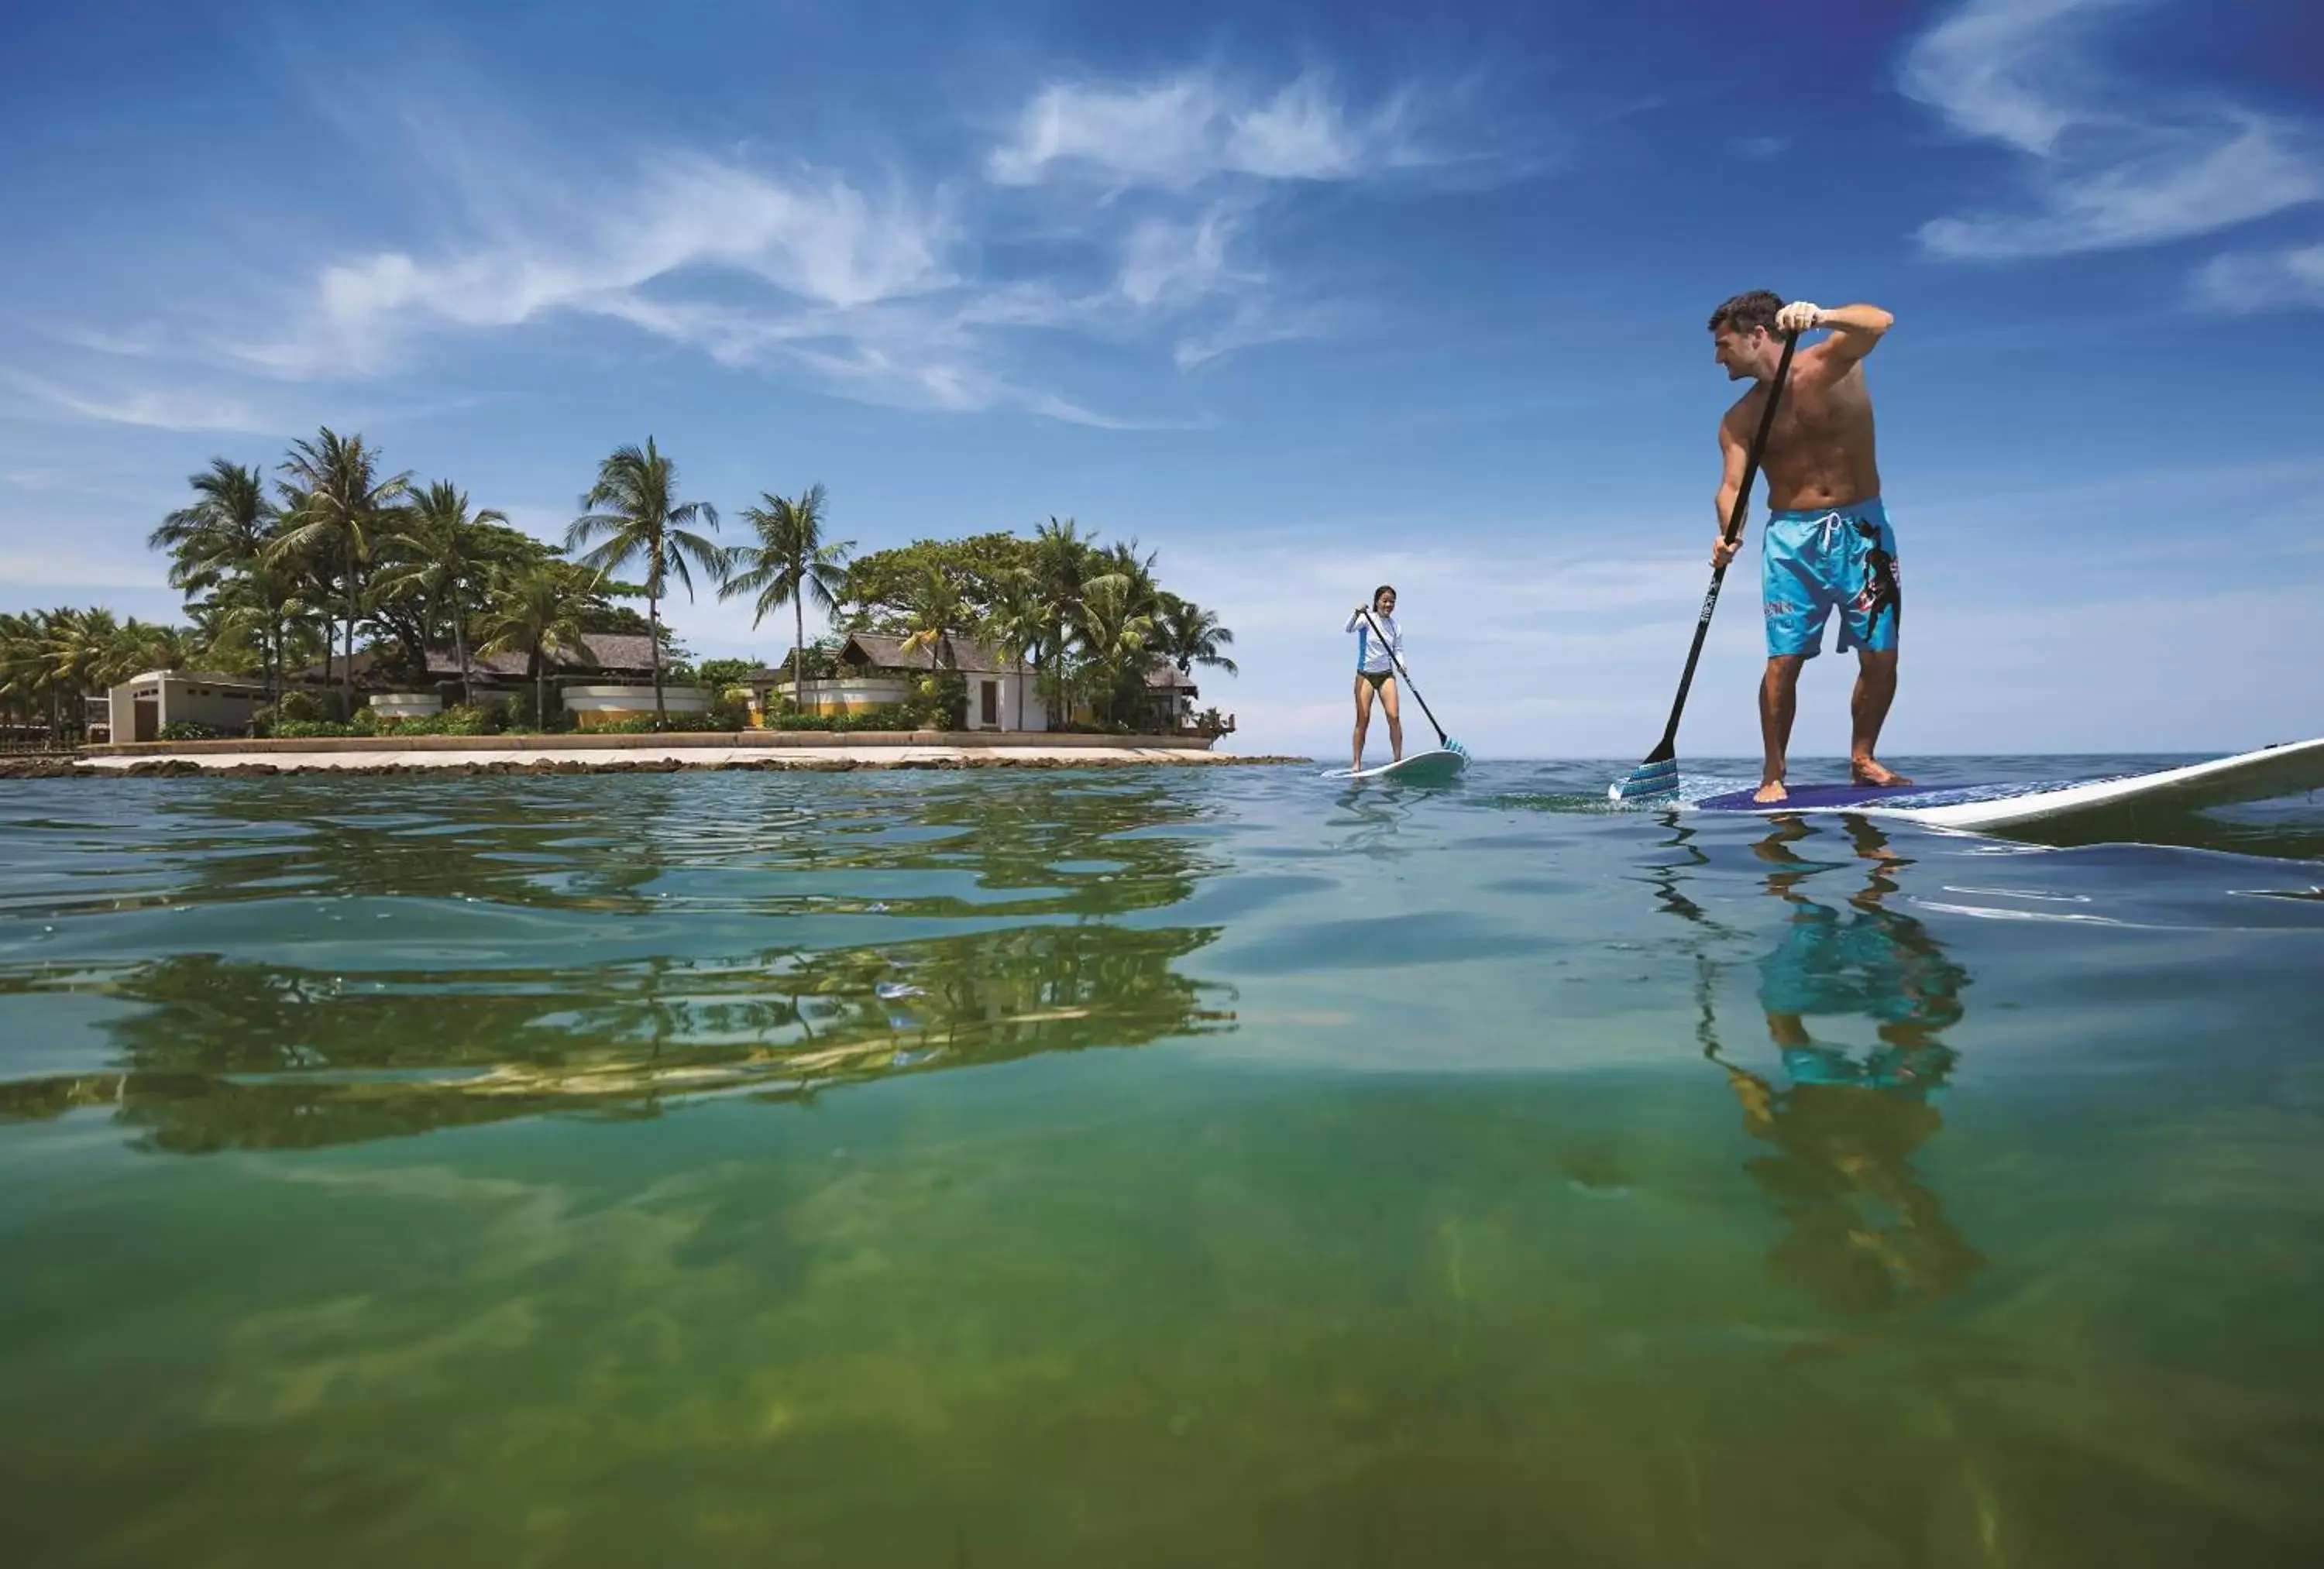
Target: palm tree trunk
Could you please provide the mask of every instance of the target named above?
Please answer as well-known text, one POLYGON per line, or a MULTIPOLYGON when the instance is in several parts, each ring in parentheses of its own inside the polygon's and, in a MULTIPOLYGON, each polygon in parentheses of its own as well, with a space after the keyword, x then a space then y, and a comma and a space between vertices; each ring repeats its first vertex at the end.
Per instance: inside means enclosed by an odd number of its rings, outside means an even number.
POLYGON ((456 656, 459 667, 463 706, 473 706, 468 656, 466 651, 464 623, 456 597, 453 608, 453 628, 456 656))
POLYGON ((357 595, 354 546, 351 536, 346 548, 346 565, 347 580, 346 613, 342 677, 342 722, 351 721, 354 711, 353 700, 352 663, 357 595))
POLYGON ((658 597, 650 584, 649 590, 650 651, 656 715, 655 729, 659 731, 666 728, 666 720, 661 657, 659 636, 658 597))
POLYGON ((793 595, 795 612, 795 640, 793 663, 794 686, 793 699, 795 707, 804 713, 803 669, 803 604, 798 598, 798 592, 801 585, 795 582, 793 585, 793 595))

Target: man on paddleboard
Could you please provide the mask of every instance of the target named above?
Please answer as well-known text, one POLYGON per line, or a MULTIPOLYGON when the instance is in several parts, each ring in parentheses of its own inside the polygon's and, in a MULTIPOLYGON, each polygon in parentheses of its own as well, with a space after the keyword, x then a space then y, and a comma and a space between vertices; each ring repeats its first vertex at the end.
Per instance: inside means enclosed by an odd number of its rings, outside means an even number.
POLYGON ((1757 289, 1729 298, 1710 317, 1717 362, 1735 380, 1756 383, 1722 417, 1718 436, 1723 462, 1713 564, 1730 562, 1742 542, 1724 536, 1747 464, 1748 450, 1782 356, 1782 335, 1830 328, 1831 336, 1795 352, 1762 458, 1771 510, 1763 537, 1762 586, 1768 656, 1758 698, 1766 759, 1756 801, 1771 803, 1785 800, 1786 757, 1802 665, 1819 652, 1826 622, 1835 609, 1840 613, 1839 651, 1858 650, 1858 672, 1852 696, 1851 774, 1858 784, 1896 787, 1911 783, 1878 763, 1874 752, 1895 692, 1901 594, 1895 536, 1882 506, 1875 452, 1873 407, 1860 363, 1894 322, 1889 312, 1863 303, 1831 309, 1757 289))

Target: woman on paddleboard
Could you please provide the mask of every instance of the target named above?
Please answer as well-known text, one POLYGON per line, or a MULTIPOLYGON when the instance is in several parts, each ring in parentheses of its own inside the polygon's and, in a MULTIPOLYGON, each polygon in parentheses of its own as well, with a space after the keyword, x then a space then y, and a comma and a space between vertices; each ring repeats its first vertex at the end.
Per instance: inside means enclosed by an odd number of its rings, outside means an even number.
POLYGON ((1376 590, 1369 607, 1360 606, 1351 613, 1346 630, 1357 636, 1357 673, 1354 687, 1355 711, 1351 772, 1361 772, 1364 748, 1374 695, 1378 694, 1387 718, 1394 761, 1402 759, 1402 737, 1397 663, 1403 649, 1403 635, 1393 615, 1397 601, 1395 588, 1384 584, 1376 590))

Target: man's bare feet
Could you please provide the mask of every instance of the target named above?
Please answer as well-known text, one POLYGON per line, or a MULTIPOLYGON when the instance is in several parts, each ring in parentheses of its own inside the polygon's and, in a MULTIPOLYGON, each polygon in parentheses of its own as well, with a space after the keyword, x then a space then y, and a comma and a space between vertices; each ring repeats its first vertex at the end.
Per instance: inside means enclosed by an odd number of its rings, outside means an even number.
POLYGON ((1881 788, 1911 786, 1913 780, 1894 772, 1872 758, 1865 757, 1852 760, 1850 775, 1857 784, 1881 788))
POLYGON ((1788 799, 1786 784, 1781 780, 1765 782, 1755 793, 1753 798, 1756 803, 1768 804, 1779 803, 1788 799))

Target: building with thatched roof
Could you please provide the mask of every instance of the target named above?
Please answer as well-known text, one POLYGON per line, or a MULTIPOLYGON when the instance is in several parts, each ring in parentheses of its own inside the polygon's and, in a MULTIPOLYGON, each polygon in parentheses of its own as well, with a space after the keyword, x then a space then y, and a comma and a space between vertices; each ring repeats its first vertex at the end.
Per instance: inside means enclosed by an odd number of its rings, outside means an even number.
MULTIPOLYGON (((583 651, 553 651, 547 674, 551 684, 650 682, 652 664, 652 639, 641 634, 589 632, 582 636, 583 651)), ((383 658, 374 649, 357 653, 352 661, 353 686, 364 693, 435 691, 447 702, 457 701, 461 682, 460 665, 455 651, 447 647, 427 650, 423 672, 415 673, 407 662, 383 658)), ((528 685, 530 661, 522 651, 484 655, 470 652, 470 684, 480 701, 503 701, 528 685)), ((292 673, 292 683, 318 687, 337 686, 349 663, 336 654, 326 662, 292 673)))

